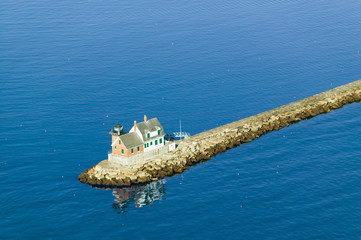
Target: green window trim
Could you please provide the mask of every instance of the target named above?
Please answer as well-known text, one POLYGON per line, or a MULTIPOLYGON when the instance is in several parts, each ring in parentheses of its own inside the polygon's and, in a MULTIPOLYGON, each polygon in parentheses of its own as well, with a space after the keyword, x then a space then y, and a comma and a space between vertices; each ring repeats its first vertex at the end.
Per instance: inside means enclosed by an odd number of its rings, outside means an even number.
POLYGON ((152 146, 152 142, 150 142, 151 147, 152 146))
POLYGON ((147 138, 150 138, 150 133, 148 133, 147 136, 147 138))
POLYGON ((138 145, 137 149, 138 153, 140 151, 140 147, 138 145))
POLYGON ((131 149, 131 153, 133 154, 134 153, 134 149, 131 149))
POLYGON ((159 139, 159 143, 162 144, 162 139, 159 139))
POLYGON ((155 145, 158 145, 158 140, 155 140, 155 145))
POLYGON ((123 148, 121 152, 122 152, 123 155, 124 153, 124 149, 123 148))
POLYGON ((119 145, 121 145, 121 140, 119 140, 119 145))
POLYGON ((147 144, 144 144, 144 148, 148 147, 147 146, 147 144))
POLYGON ((147 143, 147 147, 149 147, 149 143, 147 143))
POLYGON ((161 132, 159 128, 158 133, 158 135, 160 135, 160 131, 161 132))
POLYGON ((116 149, 116 146, 113 147, 116 149))

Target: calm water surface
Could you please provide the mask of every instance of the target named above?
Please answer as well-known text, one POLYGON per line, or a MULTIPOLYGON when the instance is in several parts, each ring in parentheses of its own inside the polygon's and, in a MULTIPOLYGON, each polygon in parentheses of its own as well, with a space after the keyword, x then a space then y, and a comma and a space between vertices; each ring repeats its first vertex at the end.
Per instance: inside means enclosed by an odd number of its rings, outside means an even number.
POLYGON ((111 143, 108 132, 118 120, 129 130, 134 120, 141 121, 144 114, 159 119, 168 133, 177 130, 180 118, 184 129, 193 134, 277 107, 361 78, 361 1, 166 1, 92 0, 86 1, 2 0, 0 6, 0 239, 224 239, 361 239, 361 104, 357 103, 291 126, 219 155, 210 161, 194 166, 182 174, 150 184, 117 189, 97 189, 78 182, 77 177, 81 172, 106 158, 111 143))

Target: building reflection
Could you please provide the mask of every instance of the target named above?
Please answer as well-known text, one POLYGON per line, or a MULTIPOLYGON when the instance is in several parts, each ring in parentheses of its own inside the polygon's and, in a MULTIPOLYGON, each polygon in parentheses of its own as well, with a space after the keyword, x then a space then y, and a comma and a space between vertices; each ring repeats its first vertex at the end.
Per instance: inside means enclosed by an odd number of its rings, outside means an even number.
POLYGON ((162 199, 162 197, 165 193, 165 180, 163 179, 157 181, 148 183, 143 185, 133 185, 128 187, 114 188, 112 193, 115 198, 113 206, 114 209, 119 209, 120 213, 124 213, 126 208, 134 206, 138 208, 145 206, 150 206, 155 202, 162 199))

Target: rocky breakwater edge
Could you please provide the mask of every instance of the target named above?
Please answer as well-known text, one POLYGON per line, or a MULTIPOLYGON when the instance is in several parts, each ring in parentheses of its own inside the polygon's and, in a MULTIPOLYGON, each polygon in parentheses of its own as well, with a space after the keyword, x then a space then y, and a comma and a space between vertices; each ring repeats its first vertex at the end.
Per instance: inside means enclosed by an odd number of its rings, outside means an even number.
POLYGON ((125 167, 105 160, 81 173, 78 178, 80 182, 89 184, 95 186, 120 186, 144 183, 181 173, 189 167, 198 163, 206 161, 212 157, 227 150, 251 141, 269 132, 278 130, 305 119, 309 119, 320 114, 327 113, 333 110, 341 108, 347 104, 361 101, 361 80, 353 82, 330 90, 274 109, 228 124, 200 133, 189 138, 179 141, 176 150, 161 155, 142 164, 125 167))

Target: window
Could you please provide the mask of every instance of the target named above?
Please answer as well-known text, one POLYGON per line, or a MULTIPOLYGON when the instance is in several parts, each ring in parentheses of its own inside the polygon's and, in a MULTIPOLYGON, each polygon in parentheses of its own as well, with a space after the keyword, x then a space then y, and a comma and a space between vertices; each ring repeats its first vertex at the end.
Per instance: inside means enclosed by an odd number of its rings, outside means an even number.
POLYGON ((122 151, 122 155, 124 155, 124 149, 122 149, 121 153, 122 151))
POLYGON ((134 149, 131 149, 131 153, 133 154, 134 153, 134 149))
POLYGON ((144 144, 144 148, 148 147, 147 146, 147 144, 144 144))
POLYGON ((140 151, 140 147, 138 145, 137 149, 138 153, 140 151))
POLYGON ((116 146, 113 147, 116 149, 116 146))
POLYGON ((148 133, 147 136, 147 138, 150 138, 150 133, 148 133))
POLYGON ((160 135, 160 131, 161 132, 159 128, 158 133, 158 135, 160 135))
POLYGON ((151 147, 152 146, 152 142, 150 142, 151 147))
POLYGON ((149 147, 149 143, 147 143, 147 147, 149 147))
POLYGON ((155 145, 159 144, 158 143, 158 140, 155 140, 155 145))
POLYGON ((119 145, 121 145, 121 140, 119 140, 119 145))
POLYGON ((159 143, 161 144, 162 143, 162 139, 159 139, 159 143))

